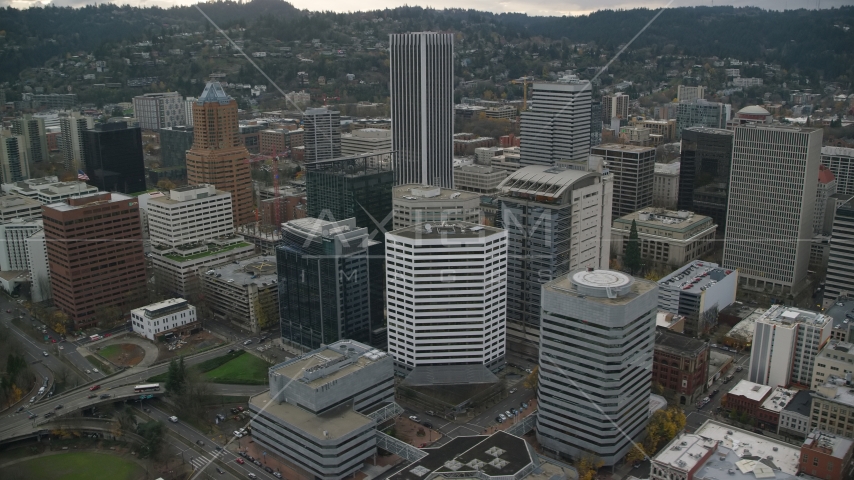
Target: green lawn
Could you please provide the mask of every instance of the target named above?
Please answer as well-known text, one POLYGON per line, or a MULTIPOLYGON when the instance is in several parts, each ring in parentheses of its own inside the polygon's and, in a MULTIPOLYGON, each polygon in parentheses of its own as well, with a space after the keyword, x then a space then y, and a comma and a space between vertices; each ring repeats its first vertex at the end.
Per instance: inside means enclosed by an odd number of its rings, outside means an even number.
POLYGON ((205 373, 204 377, 215 383, 262 385, 268 383, 268 370, 271 364, 253 355, 247 353, 239 356, 216 368, 205 373))
POLYGON ((98 351, 101 356, 108 358, 114 355, 119 353, 121 349, 121 345, 115 344, 114 345, 110 345, 102 348, 98 351))
POLYGON ((144 469, 135 462, 111 455, 85 452, 72 452, 59 454, 36 458, 15 464, 0 471, 0 478, 17 479, 84 480, 131 480, 142 479, 145 475, 144 469))

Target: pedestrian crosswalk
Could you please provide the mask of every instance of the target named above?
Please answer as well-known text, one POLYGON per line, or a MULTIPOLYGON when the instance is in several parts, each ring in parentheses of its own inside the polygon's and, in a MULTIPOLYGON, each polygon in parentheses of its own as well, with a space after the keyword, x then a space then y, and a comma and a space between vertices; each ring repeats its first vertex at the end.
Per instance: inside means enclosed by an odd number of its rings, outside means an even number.
POLYGON ((217 458, 222 456, 227 453, 223 450, 209 453, 207 456, 202 456, 202 455, 190 458, 190 462, 194 469, 198 469, 204 467, 217 458))

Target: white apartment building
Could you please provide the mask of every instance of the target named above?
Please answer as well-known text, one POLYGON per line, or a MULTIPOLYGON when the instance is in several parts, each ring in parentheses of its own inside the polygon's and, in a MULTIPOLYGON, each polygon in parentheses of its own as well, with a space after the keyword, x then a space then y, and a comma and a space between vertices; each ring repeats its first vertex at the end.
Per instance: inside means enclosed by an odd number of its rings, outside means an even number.
POLYGON ((391 131, 386 129, 366 128, 365 129, 355 130, 351 133, 341 135, 341 150, 340 154, 343 156, 353 156, 365 153, 381 151, 390 151, 392 147, 391 131))
POLYGON ((196 307, 189 304, 186 300, 179 298, 173 298, 131 310, 131 320, 133 331, 138 334, 153 341, 157 338, 168 333, 187 333, 191 330, 198 327, 196 312, 196 307))
POLYGON ((435 225, 424 224, 398 229, 386 234, 386 278, 388 305, 388 351, 394 358, 398 369, 405 372, 424 370, 439 370, 449 366, 497 370, 504 366, 506 331, 507 271, 507 231, 497 228, 461 222, 435 225))
POLYGON ((433 186, 423 186, 419 184, 408 184, 394 187, 392 192, 393 228, 397 229, 428 222, 440 226, 443 222, 452 223, 460 222, 473 223, 480 223, 480 194, 433 186))
POLYGON ((808 271, 819 170, 822 129, 759 124, 746 124, 735 127, 724 249, 722 267, 730 269, 739 269, 742 285, 758 290, 785 294, 802 285, 808 271))
POLYGON ((19 218, 15 218, 8 222, 0 224, 0 270, 5 271, 13 271, 28 270, 28 248, 27 244, 31 236, 43 229, 43 222, 41 219, 35 220, 24 220, 19 218))
POLYGON ((214 185, 203 184, 177 188, 170 191, 168 196, 158 196, 147 199, 145 211, 151 245, 161 245, 176 246, 200 242, 209 239, 231 235, 234 231, 231 194, 228 192, 217 190, 214 185))
POLYGON ((310 94, 304 91, 297 92, 293 91, 285 94, 285 99, 288 104, 288 108, 296 106, 304 106, 310 104, 310 94))
POLYGON ((84 141, 84 131, 94 128, 94 118, 89 116, 85 116, 76 111, 60 112, 59 119, 59 124, 62 137, 61 149, 62 149, 64 165, 66 169, 75 170, 83 168, 85 160, 84 141))
POLYGON ((701 86, 691 86, 679 85, 677 92, 677 98, 680 103, 691 103, 698 99, 705 99, 705 87, 701 86))
POLYGON ((60 182, 57 176, 46 177, 33 179, 27 179, 19 182, 9 183, 5 183, 0 186, 5 194, 15 194, 33 199, 45 205, 66 201, 69 198, 83 196, 96 193, 99 191, 97 187, 89 185, 84 182, 76 181, 60 182))
POLYGON ((813 372, 816 356, 829 339, 833 325, 832 317, 819 313, 781 305, 774 305, 756 320, 749 365, 748 380, 752 382, 773 387, 780 386, 800 385, 806 388, 813 384, 813 372))
POLYGON ((592 452, 610 466, 620 462, 643 433, 649 419, 655 324, 657 309, 657 286, 654 282, 634 278, 621 272, 595 269, 591 267, 558 277, 542 286, 542 311, 539 365, 538 412, 536 436, 543 448, 563 456, 577 459, 586 452, 592 452))
POLYGON ((763 86, 763 79, 755 77, 737 77, 733 78, 732 85, 738 87, 743 87, 763 86))
POLYGON ((854 194, 854 148, 849 148, 830 146, 823 146, 821 149, 821 163, 829 168, 834 175, 837 181, 837 192, 850 195, 854 194))
POLYGON ((186 103, 184 98, 177 92, 155 93, 150 93, 139 96, 133 97, 134 117, 139 120, 139 125, 142 129, 157 130, 166 127, 170 127, 186 125, 186 103))
POLYGON ((533 83, 530 93, 529 109, 521 113, 520 133, 525 145, 521 150, 521 164, 548 166, 564 161, 586 160, 589 153, 590 142, 591 88, 589 82, 568 84, 550 83, 533 83))
POLYGON ((194 126, 193 113, 193 105, 196 103, 197 99, 196 97, 186 97, 184 101, 185 115, 185 122, 184 126, 190 127, 194 126))
POLYGON ((28 265, 27 270, 29 271, 31 283, 31 299, 35 302, 40 302, 51 298, 50 273, 45 235, 43 229, 32 235, 27 242, 27 251, 28 265))
POLYGON ((312 108, 305 110, 303 116, 304 132, 305 162, 309 163, 337 158, 341 157, 341 135, 340 112, 324 108, 312 108))
POLYGON ((670 164, 655 163, 654 169, 653 184, 652 206, 674 210, 677 208, 679 188, 680 162, 668 163, 670 164))
POLYGON ((816 389, 827 382, 832 376, 845 378, 849 374, 854 374, 854 344, 846 342, 834 341, 832 340, 822 348, 820 352, 816 355, 811 388, 816 389))

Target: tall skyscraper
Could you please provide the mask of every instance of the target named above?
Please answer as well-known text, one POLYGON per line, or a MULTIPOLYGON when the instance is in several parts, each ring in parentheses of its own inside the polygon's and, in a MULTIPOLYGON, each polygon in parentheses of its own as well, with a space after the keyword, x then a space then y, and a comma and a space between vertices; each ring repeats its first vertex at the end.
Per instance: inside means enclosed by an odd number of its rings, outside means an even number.
POLYGON ((701 86, 691 86, 679 85, 677 91, 677 98, 680 103, 692 103, 698 99, 704 99, 705 95, 705 87, 701 86))
POLYGON ((132 98, 134 110, 134 117, 138 119, 141 128, 151 130, 158 130, 162 128, 184 125, 187 125, 186 114, 186 106, 184 98, 177 92, 167 92, 163 93, 149 93, 132 98))
POLYGON ((590 136, 590 146, 592 147, 601 144, 602 140, 602 131, 603 127, 602 112, 602 105, 601 101, 593 101, 591 104, 591 113, 590 136))
POLYGON ((435 224, 460 222, 473 223, 480 223, 482 213, 480 209, 480 194, 436 187, 426 187, 411 184, 395 186, 392 194, 393 216, 393 230, 428 222, 435 224))
POLYGON ((829 255, 825 280, 825 286, 823 298, 823 308, 830 308, 844 292, 848 294, 854 293, 854 197, 850 194, 835 194, 836 204, 830 203, 829 207, 834 206, 834 211, 829 246, 829 255))
POLYGON ((854 195, 854 148, 849 148, 829 146, 824 146, 821 150, 821 162, 831 170, 837 180, 837 192, 843 194, 854 195))
POLYGON ((94 118, 89 116, 85 116, 76 111, 60 112, 59 118, 62 141, 61 145, 65 169, 76 170, 82 168, 85 160, 84 147, 84 131, 94 128, 94 118))
POLYGON ((725 227, 732 157, 733 132, 729 130, 703 127, 689 127, 682 132, 678 199, 676 208, 712 217, 721 232, 725 227))
POLYGON ((369 241, 367 228, 358 228, 353 218, 333 222, 311 218, 290 221, 282 225, 282 242, 276 250, 278 272, 280 317, 283 341, 306 348, 315 348, 345 339, 350 339, 368 343, 371 333, 371 311, 368 255, 370 247, 377 242, 369 241))
POLYGON ((602 104, 602 119, 605 123, 610 125, 613 118, 628 120, 629 102, 629 95, 619 93, 612 95, 604 95, 601 100, 602 104))
POLYGON ((497 228, 462 222, 444 225, 426 223, 399 229, 386 234, 386 273, 388 289, 388 351, 395 359, 397 369, 402 373, 429 377, 431 371, 451 370, 476 375, 484 369, 497 370, 504 366, 506 327, 507 246, 507 232, 497 228))
POLYGON ((785 294, 792 293, 806 275, 809 262, 820 160, 822 129, 756 124, 747 124, 735 128, 725 241, 722 266, 729 269, 739 269, 741 284, 751 288, 785 294))
POLYGON ((161 166, 166 167, 177 167, 186 165, 186 159, 187 151, 193 147, 194 129, 192 126, 177 126, 164 128, 159 131, 161 151, 161 166))
POLYGON ((12 120, 11 125, 11 131, 12 133, 23 137, 29 161, 34 163, 48 161, 49 157, 44 119, 28 114, 26 114, 19 118, 12 120))
POLYGON ((578 170, 558 167, 529 166, 512 173, 499 187, 500 214, 496 216, 496 226, 508 230, 508 274, 507 329, 508 349, 528 355, 536 355, 539 343, 541 286, 545 283, 574 269, 585 267, 606 268, 609 262, 612 188, 609 176, 583 169, 578 170))
POLYGON ((29 178, 30 174, 30 167, 27 154, 27 149, 22 135, 16 135, 7 130, 0 130, 0 180, 4 183, 14 183, 29 178))
POLYGON ((141 192, 146 190, 145 171, 141 131, 140 127, 128 127, 125 122, 98 124, 94 129, 84 131, 84 138, 85 170, 91 182, 103 191, 115 191, 123 193, 141 192))
POLYGON ((124 305, 145 295, 147 283, 139 207, 135 198, 117 193, 100 192, 69 199, 64 203, 45 205, 43 212, 45 238, 47 243, 50 277, 50 287, 55 305, 66 314, 76 329, 94 327, 99 308, 124 305))
POLYGON ((341 137, 340 112, 324 108, 312 108, 305 110, 303 115, 304 131, 305 162, 309 163, 341 157, 341 137))
POLYGON ((423 32, 390 35, 390 88, 393 149, 396 153, 394 170, 397 184, 417 183, 448 188, 453 188, 454 81, 453 66, 453 34, 423 32))
POLYGON ((705 127, 723 129, 727 127, 727 123, 731 115, 731 105, 717 102, 709 102, 702 99, 697 99, 690 103, 680 102, 677 106, 677 111, 676 140, 681 139, 682 131, 687 128, 692 127, 705 127))
POLYGON ((586 452, 594 453, 607 465, 613 465, 622 460, 642 433, 648 422, 653 358, 655 321, 657 310, 657 285, 653 282, 635 278, 620 272, 590 268, 556 278, 543 286, 541 338, 539 361, 538 414, 536 432, 538 442, 547 450, 577 459, 586 452))
POLYGON ((248 161, 249 153, 240 140, 237 113, 237 102, 226 94, 219 82, 209 82, 193 107, 194 125, 193 147, 186 154, 188 184, 213 184, 218 189, 231 193, 233 214, 235 227, 250 223, 255 219, 252 213, 254 207, 250 168, 248 161))
POLYGON ((591 85, 586 83, 533 83, 531 90, 531 96, 528 110, 521 112, 520 130, 522 139, 520 164, 525 165, 553 165, 557 162, 583 160, 587 158, 590 146, 591 85))
POLYGON ((655 148, 620 144, 603 144, 591 149, 591 155, 602 157, 607 164, 613 184, 613 199, 612 214, 615 219, 651 206, 653 202, 653 193, 655 169, 655 148))

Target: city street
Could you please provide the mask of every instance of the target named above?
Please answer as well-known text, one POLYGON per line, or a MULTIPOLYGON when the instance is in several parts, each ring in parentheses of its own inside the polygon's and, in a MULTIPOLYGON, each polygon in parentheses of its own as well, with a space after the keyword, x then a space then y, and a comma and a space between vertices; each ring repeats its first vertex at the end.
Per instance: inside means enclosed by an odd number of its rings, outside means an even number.
POLYGON ((692 431, 697 429, 705 422, 710 419, 717 419, 721 417, 716 413, 721 404, 721 400, 724 394, 736 385, 739 381, 747 378, 748 370, 749 353, 740 353, 722 352, 733 356, 733 367, 714 383, 706 395, 710 397, 710 402, 698 410, 694 404, 683 406, 686 416, 686 428, 692 431), (723 380, 728 374, 733 374, 733 379, 728 383, 724 384, 723 380), (736 366, 743 366, 742 372, 735 372, 736 366), (718 393, 714 395, 709 395, 713 389, 719 389, 718 393))

